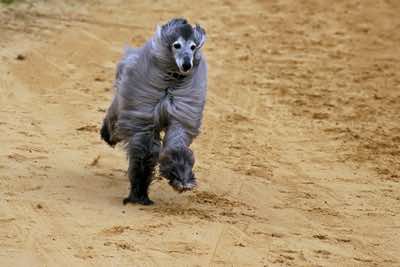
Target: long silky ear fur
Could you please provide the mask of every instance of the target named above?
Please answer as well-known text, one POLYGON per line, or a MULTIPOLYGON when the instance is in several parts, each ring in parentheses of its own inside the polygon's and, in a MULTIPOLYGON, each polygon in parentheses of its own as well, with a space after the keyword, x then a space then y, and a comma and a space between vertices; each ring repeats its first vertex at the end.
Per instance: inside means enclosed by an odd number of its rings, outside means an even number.
POLYGON ((197 25, 193 28, 194 30, 194 36, 199 48, 201 48, 204 44, 206 40, 206 33, 204 29, 198 24, 195 24, 197 25))
POLYGON ((156 30, 156 35, 159 40, 161 40, 162 36, 162 27, 159 25, 157 25, 156 30))
POLYGON ((157 26, 154 38, 152 40, 152 46, 153 50, 152 51, 157 57, 161 58, 163 57, 165 53, 163 52, 164 42, 162 34, 162 26, 158 25, 157 26))

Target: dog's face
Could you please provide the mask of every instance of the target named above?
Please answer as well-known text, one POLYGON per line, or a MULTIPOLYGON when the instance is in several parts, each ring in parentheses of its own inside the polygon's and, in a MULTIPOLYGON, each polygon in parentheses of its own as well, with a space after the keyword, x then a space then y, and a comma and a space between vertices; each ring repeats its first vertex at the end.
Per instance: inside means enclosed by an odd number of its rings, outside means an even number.
POLYGON ((193 171, 194 160, 193 153, 188 149, 182 149, 164 152, 160 159, 160 171, 161 175, 168 179, 171 186, 178 192, 182 192, 193 189, 197 185, 195 177, 193 171))
POLYGON ((184 19, 173 19, 159 29, 159 33, 160 37, 165 45, 168 46, 172 59, 175 63, 181 74, 189 74, 193 67, 199 59, 197 53, 204 44, 205 40, 205 33, 204 29, 197 25, 193 27, 184 19))
POLYGON ((197 46, 193 39, 186 39, 180 36, 172 45, 172 51, 176 64, 179 69, 180 72, 184 74, 189 72, 192 68, 193 67, 193 63, 194 53, 197 47, 197 46))

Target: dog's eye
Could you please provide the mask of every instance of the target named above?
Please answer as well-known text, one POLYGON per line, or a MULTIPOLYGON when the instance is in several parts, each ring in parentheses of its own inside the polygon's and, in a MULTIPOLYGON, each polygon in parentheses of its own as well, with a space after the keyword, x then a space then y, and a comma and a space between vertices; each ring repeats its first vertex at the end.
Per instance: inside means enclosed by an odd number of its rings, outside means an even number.
POLYGON ((194 45, 190 45, 192 46, 190 47, 192 51, 196 49, 196 45, 192 44, 194 45))
POLYGON ((173 46, 175 49, 180 49, 181 48, 181 44, 179 43, 174 43, 173 46))

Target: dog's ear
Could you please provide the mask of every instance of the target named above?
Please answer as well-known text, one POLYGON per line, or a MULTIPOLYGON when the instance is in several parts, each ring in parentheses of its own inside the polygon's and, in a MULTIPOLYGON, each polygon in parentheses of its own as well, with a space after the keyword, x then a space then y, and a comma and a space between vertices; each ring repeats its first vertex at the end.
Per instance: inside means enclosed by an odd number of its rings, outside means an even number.
POLYGON ((206 40, 206 33, 204 29, 198 24, 195 24, 197 25, 193 28, 194 32, 194 35, 198 48, 201 48, 204 44, 206 40))
POLYGON ((161 40, 162 36, 162 26, 158 25, 157 24, 156 31, 156 35, 159 40, 161 40))

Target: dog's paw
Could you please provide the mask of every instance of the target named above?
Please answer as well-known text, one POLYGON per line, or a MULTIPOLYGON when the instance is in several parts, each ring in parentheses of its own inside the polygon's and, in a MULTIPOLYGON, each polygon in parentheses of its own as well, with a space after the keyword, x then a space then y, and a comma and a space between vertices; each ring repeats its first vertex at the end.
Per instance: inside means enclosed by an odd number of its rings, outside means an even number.
POLYGON ((195 188, 197 187, 197 183, 195 179, 196 178, 194 178, 189 181, 185 183, 183 183, 179 180, 176 179, 172 180, 169 181, 169 185, 177 192, 182 193, 187 191, 191 191, 195 188))
POLYGON ((125 205, 129 203, 135 203, 143 205, 152 205, 155 203, 151 200, 150 200, 148 196, 140 196, 142 197, 132 196, 131 195, 123 199, 123 205, 125 205))

